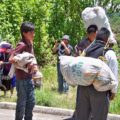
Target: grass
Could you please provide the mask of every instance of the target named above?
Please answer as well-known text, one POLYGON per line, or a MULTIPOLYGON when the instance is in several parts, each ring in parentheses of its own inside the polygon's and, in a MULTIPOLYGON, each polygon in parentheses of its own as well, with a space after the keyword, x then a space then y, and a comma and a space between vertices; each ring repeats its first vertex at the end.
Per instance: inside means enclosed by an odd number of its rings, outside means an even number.
POLYGON ((70 87, 70 90, 68 94, 59 94, 57 91, 57 78, 56 67, 52 66, 46 66, 46 67, 42 69, 42 72, 44 77, 43 82, 43 86, 41 90, 37 89, 36 90, 36 103, 40 105, 44 105, 55 107, 66 108, 70 108, 68 109, 74 108, 75 102, 75 94, 76 88, 74 88, 70 87))
MULTIPOLYGON (((54 107, 65 108, 69 109, 73 109, 75 108, 76 92, 76 86, 75 88, 71 87, 70 88, 70 92, 69 90, 68 94, 59 94, 57 91, 57 78, 56 67, 54 66, 47 66, 43 68, 42 71, 44 78, 42 81, 43 86, 42 87, 41 89, 37 89, 35 90, 36 98, 36 104, 38 105, 54 107)), ((120 89, 118 89, 118 92, 116 98, 112 101, 110 103, 110 110, 109 112, 111 113, 120 114, 120 89)), ((9 92, 7 97, 3 97, 3 96, 3 92, 2 94, 0 90, 0 94, 1 96, 0 97, 0 101, 5 101, 16 102, 16 92, 15 90, 14 95, 11 99, 9 96, 10 94, 9 92)))
POLYGON ((110 113, 120 114, 120 84, 118 90, 118 91, 116 96, 114 100, 110 102, 110 113))
POLYGON ((3 91, 0 91, 0 102, 16 102, 16 97, 17 99, 16 92, 17 91, 14 91, 14 95, 11 97, 10 98, 10 94, 11 96, 10 91, 8 91, 6 97, 4 95, 3 91))

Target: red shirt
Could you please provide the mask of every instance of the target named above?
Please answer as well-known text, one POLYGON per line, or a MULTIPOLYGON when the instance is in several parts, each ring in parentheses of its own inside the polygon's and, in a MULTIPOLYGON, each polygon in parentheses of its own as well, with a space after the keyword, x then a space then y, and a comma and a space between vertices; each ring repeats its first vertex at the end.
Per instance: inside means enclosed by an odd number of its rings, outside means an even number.
MULTIPOLYGON (((13 57, 14 56, 17 54, 24 52, 26 52, 34 54, 33 49, 33 48, 32 44, 24 39, 22 39, 18 44, 15 49, 12 53, 13 57)), ((16 68, 15 72, 16 74, 16 79, 19 80, 31 79, 32 77, 32 75, 28 73, 27 73, 24 71, 16 68)))

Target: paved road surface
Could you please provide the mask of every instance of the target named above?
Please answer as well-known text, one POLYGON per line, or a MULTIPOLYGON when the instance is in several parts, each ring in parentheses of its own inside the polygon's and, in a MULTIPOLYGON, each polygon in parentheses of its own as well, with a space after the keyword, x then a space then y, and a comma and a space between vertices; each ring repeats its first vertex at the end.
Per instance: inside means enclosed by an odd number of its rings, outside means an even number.
MULTIPOLYGON (((63 116, 60 116, 47 114, 35 113, 34 112, 34 116, 33 120, 64 120, 64 119, 69 117, 65 116, 67 117, 63 116)), ((14 120, 15 116, 14 118, 15 114, 15 111, 14 110, 0 109, 0 120, 14 120)))

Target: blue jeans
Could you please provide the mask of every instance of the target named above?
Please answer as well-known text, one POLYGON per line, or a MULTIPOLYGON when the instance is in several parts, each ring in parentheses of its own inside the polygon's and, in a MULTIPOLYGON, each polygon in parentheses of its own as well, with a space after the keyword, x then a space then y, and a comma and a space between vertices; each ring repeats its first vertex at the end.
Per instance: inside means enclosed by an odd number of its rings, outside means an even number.
POLYGON ((17 102, 16 111, 16 115, 15 120, 22 120, 24 116, 24 120, 32 120, 32 115, 33 117, 32 112, 35 104, 35 100, 34 87, 33 81, 30 79, 26 79, 24 80, 16 80, 16 84, 17 96, 17 102))
POLYGON ((58 81, 58 92, 61 92, 59 93, 63 92, 67 92, 69 90, 69 86, 68 85, 64 79, 60 69, 60 63, 58 61, 57 65, 57 69, 58 81))

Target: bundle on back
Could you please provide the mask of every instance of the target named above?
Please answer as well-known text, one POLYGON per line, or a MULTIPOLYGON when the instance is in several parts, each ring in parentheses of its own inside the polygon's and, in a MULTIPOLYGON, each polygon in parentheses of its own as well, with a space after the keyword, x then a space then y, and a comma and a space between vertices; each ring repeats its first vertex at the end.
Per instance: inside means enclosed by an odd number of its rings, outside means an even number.
POLYGON ((85 8, 82 12, 82 17, 84 24, 85 28, 88 28, 89 26, 95 24, 93 25, 97 25, 98 29, 101 29, 103 27, 107 28, 110 32, 111 33, 110 37, 110 41, 108 42, 115 44, 116 42, 115 37, 114 39, 114 35, 111 29, 109 21, 104 9, 101 7, 89 7, 85 8))
POLYGON ((78 56, 80 57, 64 56, 60 56, 60 61, 61 71, 63 75, 64 78, 68 84, 73 85, 77 85, 88 86, 93 84, 93 85, 97 91, 105 91, 113 89, 116 85, 115 79, 116 79, 114 75, 110 69, 107 65, 107 64, 102 61, 98 59, 88 57, 84 57, 78 56))

